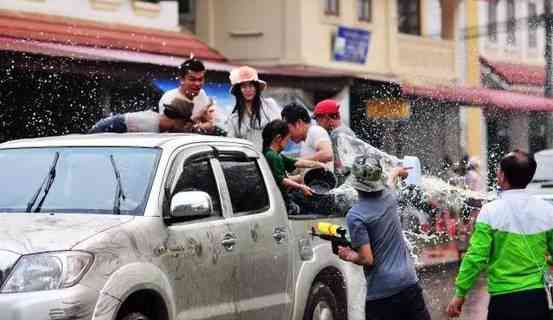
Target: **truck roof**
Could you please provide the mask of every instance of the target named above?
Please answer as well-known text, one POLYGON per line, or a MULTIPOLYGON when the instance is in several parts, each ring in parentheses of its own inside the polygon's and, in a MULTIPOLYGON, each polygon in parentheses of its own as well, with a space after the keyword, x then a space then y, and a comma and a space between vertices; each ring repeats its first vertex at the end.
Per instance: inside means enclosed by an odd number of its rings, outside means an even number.
POLYGON ((206 142, 229 142, 242 144, 253 148, 252 144, 246 140, 197 134, 153 133, 100 133, 96 134, 73 134, 58 136, 24 139, 10 141, 0 144, 0 149, 25 148, 50 147, 147 147, 151 148, 169 146, 206 142))

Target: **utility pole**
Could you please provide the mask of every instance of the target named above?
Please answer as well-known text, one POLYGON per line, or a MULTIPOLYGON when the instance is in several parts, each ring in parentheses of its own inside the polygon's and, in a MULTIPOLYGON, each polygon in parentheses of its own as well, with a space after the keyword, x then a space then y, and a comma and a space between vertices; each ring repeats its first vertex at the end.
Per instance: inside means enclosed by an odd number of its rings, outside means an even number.
POLYGON ((546 72, 544 92, 544 96, 548 98, 553 97, 553 26, 552 5, 551 0, 544 0, 544 14, 545 36, 545 54, 544 52, 546 67, 546 72))
MULTIPOLYGON (((553 24, 552 5, 551 0, 544 0, 544 15, 545 37, 545 52, 544 54, 546 66, 544 93, 544 97, 549 98, 553 98, 553 24)), ((545 129, 546 131, 544 147, 551 147, 553 140, 550 138, 553 134, 551 123, 553 122, 553 118, 550 113, 549 115, 545 115, 545 129)))

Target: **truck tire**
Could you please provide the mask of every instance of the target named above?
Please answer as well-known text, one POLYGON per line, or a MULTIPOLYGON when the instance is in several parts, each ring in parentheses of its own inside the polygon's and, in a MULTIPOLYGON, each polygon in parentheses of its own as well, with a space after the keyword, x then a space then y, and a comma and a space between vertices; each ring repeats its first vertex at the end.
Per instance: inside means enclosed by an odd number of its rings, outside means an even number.
POLYGON ((317 281, 312 288, 307 303, 304 315, 303 320, 345 320, 344 315, 342 314, 338 314, 338 303, 335 295, 330 288, 323 283, 317 281))
POLYGON ((150 318, 141 313, 137 312, 133 312, 129 314, 120 319, 122 320, 150 320, 150 318))

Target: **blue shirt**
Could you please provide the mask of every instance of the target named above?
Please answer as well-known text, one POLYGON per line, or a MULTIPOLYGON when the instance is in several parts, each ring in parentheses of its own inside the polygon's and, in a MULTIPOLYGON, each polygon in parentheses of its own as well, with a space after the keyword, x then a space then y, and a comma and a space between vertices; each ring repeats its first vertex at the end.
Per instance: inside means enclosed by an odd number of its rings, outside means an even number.
POLYGON ((401 225, 398 208, 398 199, 395 194, 386 189, 372 197, 360 192, 358 202, 351 208, 346 217, 347 224, 350 234, 352 245, 355 249, 370 243, 375 263, 371 266, 365 266, 364 270, 367 281, 367 301, 389 297, 418 282, 413 260, 408 249, 401 225))

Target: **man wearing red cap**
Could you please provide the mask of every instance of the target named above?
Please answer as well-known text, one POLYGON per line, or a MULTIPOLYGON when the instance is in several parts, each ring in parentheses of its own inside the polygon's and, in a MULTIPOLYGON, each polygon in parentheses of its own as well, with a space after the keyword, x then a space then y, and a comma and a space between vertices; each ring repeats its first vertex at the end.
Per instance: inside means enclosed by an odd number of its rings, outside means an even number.
POLYGON ((335 172, 339 180, 339 184, 343 183, 348 173, 345 167, 344 168, 338 152, 337 145, 338 138, 341 133, 349 136, 356 137, 354 132, 349 127, 342 125, 340 114, 340 106, 337 101, 330 99, 320 101, 315 107, 314 112, 314 117, 318 124, 320 126, 327 130, 331 137, 335 172))

